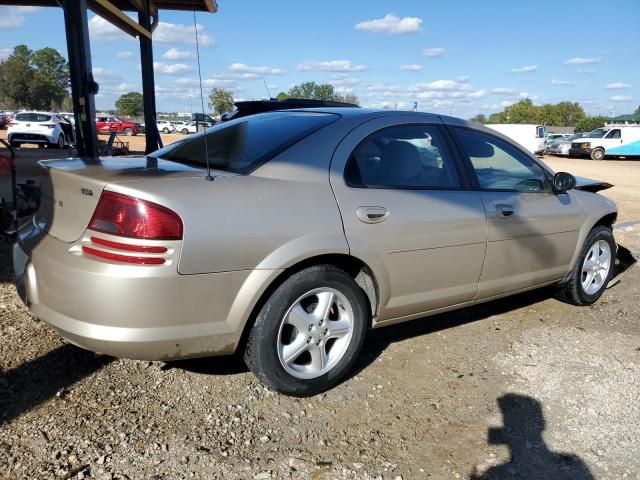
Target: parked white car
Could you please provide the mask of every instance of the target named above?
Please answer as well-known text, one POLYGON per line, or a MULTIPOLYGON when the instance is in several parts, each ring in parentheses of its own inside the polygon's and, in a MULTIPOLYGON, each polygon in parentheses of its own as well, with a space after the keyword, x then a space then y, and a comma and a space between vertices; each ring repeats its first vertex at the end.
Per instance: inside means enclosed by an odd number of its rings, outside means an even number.
POLYGON ((545 149, 545 136, 546 132, 544 126, 532 124, 489 124, 485 126, 501 133, 518 143, 524 148, 533 154, 542 153, 545 149))
POLYGON ((40 146, 53 146, 62 149, 73 144, 74 138, 73 126, 65 117, 57 113, 43 112, 20 112, 15 117, 8 128, 7 137, 12 147, 19 147, 23 144, 37 144, 40 146))
POLYGON ((179 128, 178 131, 179 132, 185 135, 191 134, 197 132, 197 127, 195 122, 189 122, 179 128))
POLYGON ((573 141, 568 154, 573 157, 589 156, 594 160, 602 160, 606 156, 640 156, 640 126, 615 126, 611 125, 606 127, 596 129, 590 132, 583 138, 573 141))
POLYGON ((176 127, 170 122, 161 120, 156 122, 157 126, 159 132, 167 134, 172 133, 176 131, 176 127))
POLYGON ((187 126, 187 125, 192 122, 186 121, 173 121, 172 124, 175 128, 177 133, 178 132, 181 132, 183 127, 187 126))

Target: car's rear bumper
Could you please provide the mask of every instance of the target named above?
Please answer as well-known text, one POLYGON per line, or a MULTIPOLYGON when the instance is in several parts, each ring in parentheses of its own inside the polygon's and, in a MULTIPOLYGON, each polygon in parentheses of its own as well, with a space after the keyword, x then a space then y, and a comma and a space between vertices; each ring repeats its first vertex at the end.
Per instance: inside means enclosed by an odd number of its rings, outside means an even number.
POLYGON ((13 132, 9 133, 7 137, 10 142, 31 143, 57 143, 57 139, 52 136, 40 133, 27 133, 13 132))
POLYGON ((197 275, 178 275, 175 264, 158 270, 155 266, 116 264, 72 253, 73 244, 61 242, 30 225, 21 229, 13 254, 17 288, 21 297, 37 317, 54 327, 65 339, 83 348, 119 357, 150 360, 160 360, 228 354, 235 350, 243 331, 244 321, 229 315, 240 290, 252 271, 244 271, 197 275))

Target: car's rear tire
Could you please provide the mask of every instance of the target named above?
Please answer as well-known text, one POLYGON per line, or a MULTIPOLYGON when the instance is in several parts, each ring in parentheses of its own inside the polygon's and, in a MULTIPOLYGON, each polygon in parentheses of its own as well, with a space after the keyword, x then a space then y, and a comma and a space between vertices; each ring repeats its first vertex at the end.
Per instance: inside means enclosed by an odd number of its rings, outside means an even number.
POLYGON ((305 269, 292 275, 276 288, 261 308, 249 333, 244 352, 244 359, 250 370, 267 386, 281 393, 297 396, 310 396, 331 388, 343 378, 353 366, 361 349, 370 317, 368 303, 365 293, 346 272, 332 265, 320 265, 305 269))
POLYGON ((556 295, 559 300, 575 305, 581 306, 590 305, 597 301, 603 293, 612 277, 613 273, 616 253, 616 244, 611 228, 606 226, 596 226, 589 234, 585 241, 581 252, 567 280, 560 285, 556 295))
POLYGON ((605 153, 603 149, 601 148, 596 148, 591 151, 591 159, 594 160, 603 160, 604 158, 605 153))
POLYGON ((165 127, 163 130, 163 133, 168 134, 170 133, 169 129, 165 127))
POLYGON ((60 134, 57 140, 56 147, 57 148, 61 150, 64 149, 65 143, 64 136, 61 134, 60 134))
POLYGON ((132 136, 133 134, 133 130, 130 128, 125 128, 124 131, 124 135, 127 136, 132 136))
POLYGON ((184 128, 181 133, 184 135, 187 135, 189 133, 188 129, 184 128))

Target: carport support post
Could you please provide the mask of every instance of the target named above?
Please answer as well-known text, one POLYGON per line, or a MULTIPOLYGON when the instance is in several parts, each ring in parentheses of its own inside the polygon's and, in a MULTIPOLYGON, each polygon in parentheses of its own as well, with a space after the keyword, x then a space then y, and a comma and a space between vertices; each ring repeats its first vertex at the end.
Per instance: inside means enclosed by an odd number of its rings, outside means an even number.
MULTIPOLYGON (((155 87, 153 57, 152 39, 140 34, 139 40, 140 44, 143 97, 145 128, 145 137, 146 141, 145 154, 148 154, 158 149, 158 135, 156 121, 155 87)), ((148 31, 151 31, 151 25, 150 4, 149 0, 142 0, 143 9, 139 13, 139 24, 148 31)))
POLYGON ((98 142, 95 121, 95 109, 94 96, 97 92, 98 87, 93 78, 87 16, 87 0, 63 0, 64 13, 72 96, 75 120, 76 141, 78 156, 94 158, 98 155, 98 142))

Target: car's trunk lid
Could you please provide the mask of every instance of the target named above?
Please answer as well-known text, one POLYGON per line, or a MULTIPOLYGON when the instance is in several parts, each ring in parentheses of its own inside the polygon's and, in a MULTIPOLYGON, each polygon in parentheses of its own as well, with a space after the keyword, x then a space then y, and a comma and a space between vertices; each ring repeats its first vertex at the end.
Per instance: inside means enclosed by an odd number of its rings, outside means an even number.
POLYGON ((170 161, 158 160, 148 157, 109 157, 96 160, 71 159, 65 160, 49 160, 40 162, 42 191, 40 207, 34 218, 36 226, 56 238, 65 242, 74 242, 80 238, 89 224, 103 189, 108 185, 157 178, 204 177, 205 173, 204 169, 189 166, 170 161))

